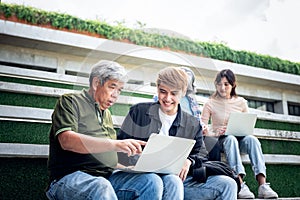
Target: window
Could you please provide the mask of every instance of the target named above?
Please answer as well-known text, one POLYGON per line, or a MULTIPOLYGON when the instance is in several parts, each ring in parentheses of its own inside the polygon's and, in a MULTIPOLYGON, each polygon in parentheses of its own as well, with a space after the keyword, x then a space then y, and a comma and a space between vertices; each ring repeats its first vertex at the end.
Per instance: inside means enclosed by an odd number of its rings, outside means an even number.
POLYGON ((289 115, 291 115, 300 116, 300 105, 295 103, 292 103, 288 102, 288 109, 289 115))
POLYGON ((251 108, 257 109, 259 110, 273 112, 274 114, 274 104, 273 102, 269 102, 265 101, 255 100, 247 99, 248 101, 248 106, 251 108))

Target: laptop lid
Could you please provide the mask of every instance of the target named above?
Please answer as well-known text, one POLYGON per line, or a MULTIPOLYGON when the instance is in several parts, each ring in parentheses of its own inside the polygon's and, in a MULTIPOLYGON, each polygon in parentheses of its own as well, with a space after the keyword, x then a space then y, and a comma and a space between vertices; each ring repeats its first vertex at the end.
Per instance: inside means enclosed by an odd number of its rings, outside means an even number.
POLYGON ((249 135, 253 135, 254 131, 255 123, 256 123, 257 115, 252 113, 230 113, 230 114, 226 130, 225 135, 244 136, 249 135))
POLYGON ((181 170, 184 163, 192 149, 196 141, 191 139, 169 136, 158 134, 151 134, 143 151, 138 160, 136 164, 133 168, 126 168, 125 171, 138 172, 151 172, 167 174, 178 174, 181 170))

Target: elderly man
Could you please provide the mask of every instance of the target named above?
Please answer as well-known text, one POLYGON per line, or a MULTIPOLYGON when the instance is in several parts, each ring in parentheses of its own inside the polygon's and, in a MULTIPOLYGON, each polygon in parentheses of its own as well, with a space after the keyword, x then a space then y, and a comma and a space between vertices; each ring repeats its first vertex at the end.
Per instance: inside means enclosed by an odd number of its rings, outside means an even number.
POLYGON ((49 199, 61 199, 65 200, 70 199, 82 200, 91 199, 162 199, 164 192, 163 183, 160 177, 155 174, 132 174, 114 170, 118 165, 117 152, 124 152, 129 156, 141 153, 142 149, 141 146, 147 144, 143 141, 131 139, 123 140, 116 140, 116 133, 113 127, 111 112, 107 109, 115 103, 124 85, 126 75, 125 70, 122 66, 115 62, 107 61, 101 61, 94 65, 91 71, 89 79, 90 84, 89 89, 85 89, 79 93, 69 94, 62 95, 58 101, 52 115, 52 124, 50 132, 50 153, 48 162, 48 166, 50 177, 50 183, 46 194, 49 199))

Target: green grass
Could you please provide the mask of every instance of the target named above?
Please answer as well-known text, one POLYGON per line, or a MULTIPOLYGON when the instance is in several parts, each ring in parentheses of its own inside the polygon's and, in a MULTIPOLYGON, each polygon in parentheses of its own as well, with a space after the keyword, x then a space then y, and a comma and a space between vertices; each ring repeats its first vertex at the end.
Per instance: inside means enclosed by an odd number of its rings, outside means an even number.
POLYGON ((43 86, 56 88, 76 90, 80 90, 83 88, 87 88, 79 85, 67 84, 44 81, 36 80, 21 78, 10 77, 2 76, 0 74, 0 81, 15 83, 24 84, 39 86, 43 86))
MULTIPOLYGON (((267 165, 267 182, 271 183, 271 188, 278 193, 279 197, 300 197, 300 186, 299 182, 300 178, 300 168, 299 166, 289 165, 267 165)), ((247 174, 244 180, 245 180, 250 189, 256 196, 257 198, 258 185, 255 179, 250 165, 245 165, 245 169, 247 174)))
POLYGON ((47 186, 48 179, 47 170, 47 159, 27 159, 5 158, 0 158, 1 167, 0 168, 0 200, 40 200, 47 199, 44 192, 47 186))
POLYGON ((298 131, 299 133, 300 129, 299 122, 298 124, 294 123, 280 122, 273 121, 263 120, 258 119, 255 126, 257 128, 269 129, 280 130, 298 131))
MULTIPOLYGON (((20 78, 11 77, 1 76, 0 74, 0 81, 14 83, 24 84, 29 85, 40 86, 57 88, 75 90, 81 90, 85 88, 88 88, 88 86, 84 86, 71 84, 57 83, 49 81, 50 82, 46 81, 35 80, 20 78)), ((125 96, 139 97, 152 99, 153 95, 137 93, 135 92, 130 92, 122 91, 121 94, 125 96)))
POLYGON ((9 143, 18 143, 39 144, 48 144, 49 142, 48 135, 51 124, 23 122, 9 121, 0 121, 0 142, 9 143))
MULTIPOLYGON (((51 124, 41 123, 20 122, 16 121, 0 121, 0 127, 1 125, 0 134, 0 142, 15 143, 21 143, 42 144, 48 144, 48 137, 49 131, 51 124)), ((268 140, 260 139, 260 140, 264 154, 289 154, 300 155, 300 147, 299 142, 295 141, 273 140, 268 140)), ((127 111, 126 105, 118 106, 117 104, 112 107, 113 111, 111 112, 117 112, 122 115, 126 113, 127 111)))
MULTIPOLYGON (((42 159, 0 158, 1 167, 0 168, 0 200, 21 199, 46 199, 44 192, 48 179, 46 165, 47 159, 42 159)), ((48 135, 51 124, 41 123, 36 123, 12 121, 0 121, 0 142, 9 143, 49 144, 48 135)), ((300 167, 292 165, 267 165, 267 181, 271 183, 272 188, 278 193, 280 197, 300 197, 300 187, 299 183, 300 177, 300 167)), ((6 92, 2 92, 0 98, 0 105, 9 105, 22 106, 53 109, 56 103, 57 97, 27 94, 22 94, 6 92)), ((300 155, 300 147, 299 142, 294 141, 260 140, 264 154, 289 154, 300 155)), ((296 131, 300 131, 300 124, 278 122, 270 121, 258 120, 256 126, 258 128, 296 131)), ((59 88, 74 89, 78 86, 71 85, 32 80, 14 78, 0 77, 0 81, 5 81, 59 88)), ((245 166, 247 174, 245 180, 252 191, 257 195, 257 184, 254 178, 250 165, 245 166)), ((126 115, 131 105, 116 104, 110 108, 113 115, 122 116, 126 115)), ((122 95, 149 98, 150 102, 153 96, 127 92, 122 92, 122 95)))
MULTIPOLYGON (((0 199, 3 200, 41 200, 46 199, 44 191, 47 185, 48 178, 47 171, 47 159, 34 159, 0 158, 1 167, 0 168, 0 199)), ((300 187, 299 183, 300 177, 300 166, 282 165, 267 165, 267 181, 271 183, 271 187, 278 193, 280 197, 300 197, 300 187)), ((245 167, 247 174, 245 180, 251 191, 257 195, 257 184, 252 173, 250 165, 246 165, 245 167)))
POLYGON ((292 141, 274 140, 264 140, 260 139, 261 145, 262 145, 262 149, 265 154, 289 154, 300 155, 300 143, 297 141, 292 141))
MULTIPOLYGON (((0 98, 0 105, 6 105, 21 106, 30 107, 43 108, 52 109, 55 107, 58 97, 55 97, 39 95, 19 93, 6 92, 2 92, 0 98)), ((282 130, 295 131, 299 132, 300 128, 299 124, 273 121, 261 120, 257 119, 256 128, 271 129, 278 130, 282 130)), ((110 109, 113 115, 121 116, 125 116, 130 108, 130 104, 114 104, 110 109)), ((140 97, 149 98, 149 101, 153 101, 149 97, 149 95, 144 95, 132 93, 124 92, 123 91, 122 95, 127 96, 136 96, 140 97)))
POLYGON ((58 97, 43 96, 39 95, 29 94, 22 93, 24 94, 19 93, 3 92, 1 92, 0 105, 8 105, 19 106, 30 107, 41 108, 52 109, 55 107, 58 97))

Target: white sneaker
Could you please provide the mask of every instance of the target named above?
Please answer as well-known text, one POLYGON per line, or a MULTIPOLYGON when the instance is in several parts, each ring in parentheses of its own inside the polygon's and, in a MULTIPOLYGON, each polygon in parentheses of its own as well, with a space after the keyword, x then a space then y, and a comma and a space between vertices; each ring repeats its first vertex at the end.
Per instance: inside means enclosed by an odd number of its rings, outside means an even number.
POLYGON ((238 199, 254 199, 255 197, 255 195, 250 191, 248 187, 245 183, 245 182, 241 184, 241 189, 239 193, 238 194, 238 199))
POLYGON ((269 199, 276 199, 278 198, 278 194, 274 191, 271 188, 269 183, 265 183, 265 184, 260 185, 258 189, 258 198, 269 199))

